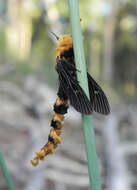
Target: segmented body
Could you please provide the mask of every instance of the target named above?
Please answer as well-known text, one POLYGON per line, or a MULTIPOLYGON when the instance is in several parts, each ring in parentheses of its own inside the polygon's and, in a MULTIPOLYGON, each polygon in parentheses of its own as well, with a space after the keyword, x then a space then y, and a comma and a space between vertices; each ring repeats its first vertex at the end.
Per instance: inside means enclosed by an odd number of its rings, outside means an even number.
POLYGON ((61 143, 61 130, 64 123, 64 116, 67 112, 68 108, 68 102, 79 112, 83 114, 92 114, 93 111, 106 115, 110 113, 110 107, 107 98, 105 94, 101 88, 96 82, 89 74, 87 71, 88 86, 89 88, 90 101, 88 98, 81 87, 80 87, 79 83, 76 78, 76 70, 75 66, 73 48, 72 41, 72 37, 69 35, 65 35, 57 40, 59 40, 59 46, 56 50, 56 69, 58 73, 59 77, 59 87, 58 94, 57 92, 58 97, 54 105, 54 112, 55 112, 51 121, 51 126, 50 133, 48 138, 48 142, 42 147, 40 151, 36 153, 36 157, 35 158, 31 160, 32 165, 36 166, 37 165, 39 160, 43 160, 48 154, 52 154, 59 143, 61 143))
MULTIPOLYGON (((64 124, 64 116, 67 112, 68 106, 68 98, 64 92, 60 89, 59 88, 58 94, 57 92, 58 97, 54 105, 54 112, 55 112, 51 121, 51 125, 50 133, 48 138, 48 142, 43 146, 39 152, 36 152, 36 157, 30 161, 33 166, 37 166, 39 160, 43 160, 48 154, 52 154, 59 143, 61 143, 61 139, 60 134, 61 136, 61 130, 64 124)), ((56 54, 56 62, 60 61, 62 59, 66 59, 66 60, 70 59, 74 60, 73 48, 69 48, 68 50, 61 49, 60 51, 57 47, 56 54), (60 53, 58 56, 58 51, 63 53, 60 53)), ((75 75, 77 74, 73 73, 74 76, 77 76, 75 75)), ((57 71, 57 68, 56 69, 57 71)))

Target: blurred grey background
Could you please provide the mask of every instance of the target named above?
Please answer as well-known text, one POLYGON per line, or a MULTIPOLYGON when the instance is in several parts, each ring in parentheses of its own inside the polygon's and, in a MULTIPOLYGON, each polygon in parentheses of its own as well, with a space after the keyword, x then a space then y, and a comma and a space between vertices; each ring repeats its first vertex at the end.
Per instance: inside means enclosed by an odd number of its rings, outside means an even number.
MULTIPOLYGON (((34 156, 34 152, 40 149, 47 141, 50 128, 50 122, 53 113, 52 109, 57 96, 56 94, 58 86, 57 78, 57 74, 55 70, 55 54, 56 42, 54 37, 49 36, 49 31, 53 31, 59 36, 67 33, 71 33, 69 18, 67 1, 59 0, 0 0, 0 150, 3 154, 9 171, 12 177, 16 190, 84 190, 89 190, 88 170, 81 124, 81 115, 71 108, 65 118, 65 122, 62 134, 63 142, 56 150, 54 155, 49 156, 35 168, 31 166, 30 161, 34 156)), ((103 190, 137 190, 137 93, 137 13, 135 0, 79 0, 79 4, 84 46, 88 71, 102 87, 106 93, 111 104, 111 113, 107 118, 94 112, 93 117, 101 178, 101 182, 103 190)), ((0 168, 0 190, 8 190, 7 184, 0 168)))

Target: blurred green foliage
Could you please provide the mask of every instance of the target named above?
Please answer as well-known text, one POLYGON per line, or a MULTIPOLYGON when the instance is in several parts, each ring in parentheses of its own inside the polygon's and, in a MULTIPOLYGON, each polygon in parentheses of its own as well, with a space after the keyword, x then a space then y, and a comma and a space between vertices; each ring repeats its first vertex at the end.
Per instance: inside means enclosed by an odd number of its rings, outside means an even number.
POLYGON ((136 76, 137 70, 137 20, 136 9, 135 5, 136 1, 129 1, 123 7, 119 9, 117 16, 117 20, 115 34, 115 51, 114 49, 115 57, 115 76, 116 76, 115 80, 115 84, 119 89, 119 86, 126 96, 137 96, 137 87, 136 89, 137 83, 137 74, 136 76))

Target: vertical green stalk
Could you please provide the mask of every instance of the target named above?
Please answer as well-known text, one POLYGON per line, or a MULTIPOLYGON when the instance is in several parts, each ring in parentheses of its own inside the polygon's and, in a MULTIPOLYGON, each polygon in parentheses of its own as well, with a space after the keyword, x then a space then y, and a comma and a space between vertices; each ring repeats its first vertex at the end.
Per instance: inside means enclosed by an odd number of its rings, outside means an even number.
MULTIPOLYGON (((83 47, 81 29, 80 24, 80 20, 78 4, 78 0, 68 0, 69 6, 69 11, 71 24, 72 32, 73 43, 74 51, 75 56, 76 68, 82 72, 77 72, 77 76, 78 80, 79 81, 81 86, 84 90, 88 97, 89 97, 89 93, 87 80, 87 76, 85 60, 84 52, 83 47)), ((82 116, 83 122, 83 130, 85 142, 87 157, 88 161, 88 165, 90 182, 90 189, 93 190, 101 190, 100 179, 99 171, 98 166, 98 160, 96 152, 96 148, 94 134, 93 125, 91 116, 85 115, 82 116)))
POLYGON ((136 1, 136 15, 137 13, 137 0, 136 1))
POLYGON ((6 181, 8 185, 9 190, 15 190, 14 185, 12 181, 11 177, 6 166, 2 153, 0 151, 0 166, 2 170, 3 174, 5 177, 6 181))

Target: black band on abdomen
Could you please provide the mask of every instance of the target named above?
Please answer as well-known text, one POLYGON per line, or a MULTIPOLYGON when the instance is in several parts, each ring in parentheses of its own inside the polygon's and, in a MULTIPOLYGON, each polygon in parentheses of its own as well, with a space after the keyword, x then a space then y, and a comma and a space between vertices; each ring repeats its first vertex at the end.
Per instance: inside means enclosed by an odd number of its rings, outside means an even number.
POLYGON ((59 89, 58 93, 57 94, 59 98, 64 100, 68 100, 68 98, 66 94, 64 93, 62 89, 59 89))
POLYGON ((54 139, 49 135, 48 140, 50 142, 54 143, 54 139))
POLYGON ((54 111, 59 114, 62 114, 63 115, 67 113, 68 105, 63 104, 59 105, 56 105, 56 102, 54 105, 54 111))
POLYGON ((51 127, 53 127, 55 129, 60 129, 60 127, 58 127, 58 121, 51 120, 51 127))

